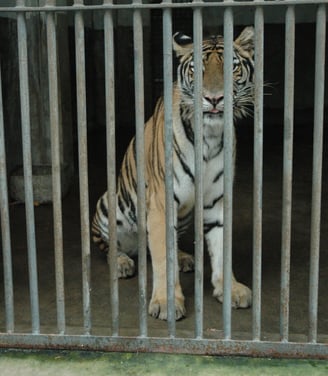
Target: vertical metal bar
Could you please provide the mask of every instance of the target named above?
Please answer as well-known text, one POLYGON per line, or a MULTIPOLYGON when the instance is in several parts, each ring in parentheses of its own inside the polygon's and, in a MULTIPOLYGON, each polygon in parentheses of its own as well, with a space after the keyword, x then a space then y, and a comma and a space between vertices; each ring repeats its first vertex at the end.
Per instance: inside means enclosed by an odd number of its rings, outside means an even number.
MULTIPOLYGON (((36 254, 35 224, 32 177, 32 163, 30 125, 30 114, 29 91, 28 63, 27 34, 25 13, 17 13, 18 43, 19 73, 20 81, 20 90, 22 133, 23 155, 24 184, 25 194, 26 225, 27 231, 28 262, 29 270, 30 299, 32 319, 32 331, 34 335, 40 332, 39 306, 38 285, 37 259, 36 254)), ((17 6, 25 6, 25 0, 17 0, 17 6)))
POLYGON ((324 115, 324 94, 325 72, 326 29, 326 6, 323 4, 318 7, 317 13, 316 36, 315 78, 314 122, 313 159, 312 196, 311 239, 310 271, 309 310, 309 342, 315 343, 317 339, 318 307, 319 262, 320 246, 320 230, 321 208, 322 176, 323 135, 324 115))
POLYGON ((5 138, 4 127, 3 106, 2 89, 1 66, 0 67, 0 212, 2 245, 4 276, 5 304, 6 320, 6 329, 7 333, 12 333, 14 330, 14 293, 13 284, 12 261, 12 254, 10 232, 10 221, 9 214, 8 195, 7 178, 6 159, 5 138))
MULTIPOLYGON (((135 83, 135 103, 136 125, 136 149, 137 171, 137 191, 138 203, 137 207, 138 217, 138 259, 139 281, 139 318, 140 336, 144 337, 147 336, 147 319, 148 315, 147 310, 147 248, 146 225, 145 185, 145 174, 144 131, 144 80, 143 57, 143 33, 142 14, 140 9, 136 9, 133 14, 134 32, 134 61, 135 83)), ((134 0, 134 3, 141 3, 141 0, 134 0)))
MULTIPOLYGON (((64 282, 63 249, 62 207, 61 200, 61 163, 60 159, 59 122, 58 72, 57 59, 57 43, 56 36, 55 15, 51 12, 47 14, 46 22, 47 28, 48 71, 49 81, 49 98, 51 105, 49 106, 50 114, 51 142, 52 170, 52 183, 53 205, 54 235, 55 259, 56 290, 57 306, 57 325, 59 334, 64 334, 65 330, 65 305, 64 282)), ((46 6, 56 5, 54 0, 47 0, 46 6)))
MULTIPOLYGON (((176 329, 175 320, 175 299, 174 294, 176 269, 175 271, 176 255, 175 231, 174 228, 175 220, 174 216, 173 185, 173 123, 172 114, 173 102, 172 95, 173 91, 172 72, 172 15, 170 7, 163 9, 163 41, 164 85, 164 111, 165 127, 164 131, 165 143, 165 179, 166 213, 166 247, 167 257, 166 261, 167 277, 167 300, 168 312, 167 316, 168 326, 168 332, 170 337, 174 337, 176 329)), ((165 0, 165 4, 170 4, 171 0, 165 0)))
MULTIPOLYGON (((232 223, 233 201, 233 196, 232 192, 233 188, 233 140, 234 136, 233 117, 233 20, 233 11, 231 7, 227 7, 224 11, 224 242, 224 266, 223 270, 224 274, 224 289, 223 312, 224 338, 231 339, 231 298, 232 276, 232 223)), ((229 4, 230 0, 224 1, 229 4)))
MULTIPOLYGON (((91 284, 90 261, 90 240, 89 217, 89 211, 88 172, 87 147, 87 127, 86 104, 86 90, 85 67, 85 48, 84 21, 82 11, 76 11, 75 16, 75 37, 76 59, 77 112, 78 130, 79 175, 80 197, 81 237, 82 253, 82 272, 83 294, 83 305, 84 331, 86 335, 90 335, 91 325, 91 318, 90 295, 91 284)), ((83 5, 83 0, 75 0, 73 5, 83 5)))
POLYGON ((264 34, 264 19, 262 7, 256 7, 255 14, 255 82, 254 121, 254 178, 253 185, 254 189, 253 206, 253 299, 253 340, 260 340, 261 334, 261 278, 262 256, 262 199, 263 177, 263 56, 264 34))
POLYGON ((281 289, 280 312, 280 333, 281 341, 288 342, 289 314, 289 299, 290 277, 290 253, 291 231, 292 190, 292 174, 293 152, 293 125, 294 121, 293 117, 294 107, 294 70, 295 48, 295 11, 294 6, 288 6, 286 13, 285 48, 285 86, 284 90, 285 94, 284 113, 284 152, 283 175, 283 198, 282 221, 282 240, 281 263, 281 289))
POLYGON ((193 38, 194 42, 194 65, 195 69, 194 80, 194 89, 195 111, 194 115, 195 149, 195 334, 196 338, 203 338, 203 267, 204 245, 203 212, 203 124, 202 101, 203 94, 202 71, 202 10, 201 8, 195 8, 193 14, 193 20, 194 34, 193 38))
MULTIPOLYGON (((105 80, 106 102, 106 131, 107 147, 107 172, 108 214, 109 254, 110 288, 111 308, 112 336, 118 336, 119 332, 119 292, 117 266, 117 259, 116 206, 116 154, 115 131, 115 73, 114 36, 113 14, 111 10, 107 10, 104 15, 104 30, 105 52, 105 80)), ((103 4, 111 4, 113 0, 106 0, 103 4)))

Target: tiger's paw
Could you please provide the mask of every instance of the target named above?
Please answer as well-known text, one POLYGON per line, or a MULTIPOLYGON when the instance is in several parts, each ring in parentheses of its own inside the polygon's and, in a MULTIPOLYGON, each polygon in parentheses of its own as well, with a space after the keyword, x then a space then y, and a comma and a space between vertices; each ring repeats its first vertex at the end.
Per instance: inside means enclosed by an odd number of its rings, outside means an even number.
POLYGON ((194 257, 191 255, 180 250, 178 252, 178 257, 179 271, 185 272, 189 272, 194 270, 194 257))
MULTIPOLYGON (((252 302, 252 291, 245 285, 236 281, 233 281, 232 283, 231 304, 232 308, 247 308, 251 306, 252 302)), ((221 283, 217 285, 218 286, 214 289, 213 296, 222 303, 223 303, 223 283, 221 283)))
MULTIPOLYGON (((149 305, 149 313, 152 317, 157 318, 163 320, 167 320, 167 300, 165 299, 160 299, 152 298, 149 305)), ((186 310, 184 304, 184 299, 183 297, 181 298, 175 298, 175 319, 178 320, 182 319, 186 314, 186 310)))
MULTIPOLYGON (((135 264, 133 260, 125 254, 123 253, 119 253, 117 257, 117 268, 118 278, 127 278, 133 276, 135 273, 135 264)), ((110 263, 109 258, 109 254, 108 252, 107 257, 108 264, 110 263)))

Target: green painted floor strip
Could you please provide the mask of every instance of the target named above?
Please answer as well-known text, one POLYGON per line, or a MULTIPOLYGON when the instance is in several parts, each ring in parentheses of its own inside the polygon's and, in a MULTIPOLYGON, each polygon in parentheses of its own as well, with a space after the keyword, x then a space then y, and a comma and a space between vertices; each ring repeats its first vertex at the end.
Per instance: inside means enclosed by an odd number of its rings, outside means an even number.
POLYGON ((291 375, 306 376, 328 375, 328 361, 306 360, 231 358, 185 355, 111 353, 79 352, 38 352, 4 351, 0 353, 0 376, 87 376, 122 375, 129 376, 160 375, 204 375, 208 376, 217 375, 229 376, 234 375, 242 376, 255 375, 280 375, 287 376, 291 375))

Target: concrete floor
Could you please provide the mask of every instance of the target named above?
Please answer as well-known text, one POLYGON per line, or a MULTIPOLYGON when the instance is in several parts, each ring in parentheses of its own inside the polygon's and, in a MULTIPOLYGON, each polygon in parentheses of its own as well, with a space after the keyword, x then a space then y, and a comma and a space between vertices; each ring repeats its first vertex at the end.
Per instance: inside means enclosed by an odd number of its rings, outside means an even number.
MULTIPOLYGON (((308 330, 308 308, 310 229, 312 150, 312 132, 310 123, 295 127, 292 238, 290 300, 290 340, 305 341, 308 330)), ((263 267, 262 290, 262 340, 279 340, 280 259, 281 255, 282 138, 281 125, 270 125, 265 130, 263 209, 263 267)), ((247 124, 238 127, 238 157, 235 183, 233 257, 234 270, 238 279, 251 287, 252 281, 252 184, 253 138, 251 125, 247 124)), ((83 334, 80 221, 77 178, 70 192, 63 202, 65 286, 67 334, 83 334)), ((35 206, 38 255, 41 333, 56 333, 56 311, 52 205, 35 206)), ((31 326, 26 245, 24 204, 11 204, 11 232, 12 236, 15 310, 15 332, 30 332, 31 326)), ((110 335, 111 331, 108 266, 103 256, 93 247, 91 264, 92 286, 91 292, 92 334, 110 335)), ((328 200, 322 199, 322 212, 318 333, 320 341, 328 342, 328 300, 325 288, 328 284, 328 200)), ((137 276, 119 282, 120 304, 120 335, 138 335, 138 289, 137 276)), ((204 336, 210 338, 222 338, 222 306, 212 298, 212 288, 210 284, 210 268, 206 262, 204 280, 204 336)), ((106 187, 103 155, 96 152, 103 147, 90 144, 89 188, 90 192, 90 215, 93 215, 96 200, 106 187)), ((194 337, 194 325, 193 272, 181 275, 182 285, 186 299, 187 317, 177 323, 177 336, 194 337)), ((252 339, 252 309, 232 311, 233 339, 252 339)), ((149 336, 167 336, 167 323, 148 317, 149 336)), ((328 194, 327 155, 325 155, 323 178, 323 199, 328 194)), ((1 287, 0 300, 0 331, 5 331, 4 301, 1 287)), ((181 241, 184 250, 192 252, 192 234, 181 241)), ((149 259, 148 264, 148 295, 151 295, 151 267, 149 259)), ((1 258, 0 265, 0 285, 3 280, 1 258)))

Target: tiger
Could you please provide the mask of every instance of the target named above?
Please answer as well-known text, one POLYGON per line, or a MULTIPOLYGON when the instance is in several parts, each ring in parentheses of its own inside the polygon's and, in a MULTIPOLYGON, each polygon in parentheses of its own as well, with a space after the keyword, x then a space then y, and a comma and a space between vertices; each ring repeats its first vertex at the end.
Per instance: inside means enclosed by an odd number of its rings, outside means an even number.
MULTIPOLYGON (((219 302, 223 303, 223 191, 224 167, 223 156, 224 108, 224 38, 220 34, 202 40, 202 61, 203 79, 202 96, 203 128, 203 230, 211 265, 211 282, 214 288, 213 295, 219 302)), ((173 164, 174 220, 175 244, 177 250, 177 238, 180 229, 185 227, 186 219, 192 217, 195 201, 194 101, 194 51, 192 38, 179 32, 173 35, 173 49, 178 60, 177 79, 173 85, 172 127, 173 131, 173 164)), ((167 321, 167 296, 165 198, 165 152, 164 129, 164 102, 163 97, 158 100, 153 113, 144 128, 145 152, 146 227, 148 248, 151 256, 153 276, 152 293, 148 309, 149 315, 167 321)), ((134 137, 128 147, 124 156, 117 182, 117 259, 118 277, 123 278, 132 276, 135 272, 134 256, 138 254, 137 243, 137 207, 136 142, 134 137)), ((248 25, 233 42, 233 122, 248 115, 254 100, 254 28, 248 25)), ((92 224, 92 237, 100 249, 108 253, 108 210, 107 191, 98 200, 96 210, 92 224)), ((187 271, 194 269, 192 255, 175 250, 175 282, 174 286, 175 308, 175 320, 186 317, 185 300, 179 280, 179 269, 187 271)), ((232 273, 231 304, 233 308, 248 308, 252 302, 252 294, 249 288, 236 280, 232 273)), ((233 129, 233 158, 235 161, 235 135, 234 124, 230 124, 233 129)))

